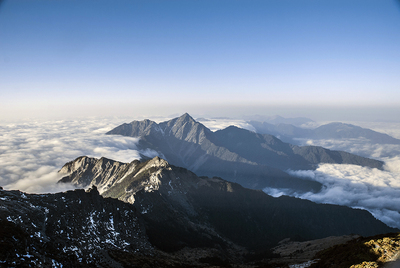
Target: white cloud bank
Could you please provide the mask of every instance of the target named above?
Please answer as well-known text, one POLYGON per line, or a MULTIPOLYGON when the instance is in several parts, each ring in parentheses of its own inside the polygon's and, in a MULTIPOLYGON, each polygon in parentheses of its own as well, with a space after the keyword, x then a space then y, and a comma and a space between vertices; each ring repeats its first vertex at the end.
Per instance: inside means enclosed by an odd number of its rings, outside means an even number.
POLYGON ((344 151, 362 156, 371 158, 384 160, 398 156, 400 156, 400 145, 396 144, 374 144, 369 140, 364 138, 360 138, 356 139, 352 138, 350 139, 321 139, 317 140, 305 139, 296 139, 302 145, 308 145, 321 146, 333 150, 339 150, 344 151))
MULTIPOLYGON (((322 164, 316 170, 298 171, 288 171, 293 175, 317 181, 323 184, 325 188, 318 194, 308 193, 296 196, 320 203, 338 204, 356 208, 362 208, 368 210, 377 218, 390 226, 400 228, 400 145, 388 144, 373 144, 369 140, 362 138, 358 139, 302 140, 303 145, 311 145, 322 146, 334 150, 341 150, 371 158, 381 160, 385 162, 384 170, 373 169, 354 165, 322 164)), ((396 134, 392 136, 399 137, 400 130, 398 125, 380 123, 379 127, 387 133, 396 134)), ((283 190, 279 190, 265 189, 266 192, 274 196, 278 196, 287 193, 283 190)))
MULTIPOLYGON (((324 185, 323 190, 317 194, 313 193, 295 194, 295 196, 303 199, 307 199, 317 203, 336 204, 356 208, 360 208, 368 210, 378 219, 392 227, 400 228, 400 174, 399 170, 400 158, 390 160, 387 166, 388 170, 381 170, 353 165, 327 164, 322 164, 315 170, 309 170, 287 171, 292 175, 307 179, 318 181, 324 185)), ((286 194, 291 194, 282 189, 273 189, 265 188, 265 192, 275 197, 286 194)))
POLYGON ((293 175, 311 179, 319 182, 324 185, 324 189, 317 194, 307 193, 296 196, 298 197, 320 203, 338 204, 356 208, 362 208, 368 210, 376 217, 390 226, 400 228, 400 173, 398 173, 398 166, 400 163, 400 159, 394 159, 390 161, 389 166, 395 167, 395 170, 381 170, 353 165, 325 164, 320 165, 315 171, 288 171, 293 175))
POLYGON ((140 152, 151 157, 157 154, 153 151, 138 152, 137 146, 138 138, 104 135, 104 133, 116 126, 115 119, 92 119, 93 120, 74 121, 31 122, 5 125, 0 126, 0 185, 5 189, 15 189, 35 193, 54 192, 72 189, 72 185, 55 183, 62 177, 56 172, 66 163, 82 155, 94 157, 105 157, 124 162, 129 162, 140 157, 140 152))

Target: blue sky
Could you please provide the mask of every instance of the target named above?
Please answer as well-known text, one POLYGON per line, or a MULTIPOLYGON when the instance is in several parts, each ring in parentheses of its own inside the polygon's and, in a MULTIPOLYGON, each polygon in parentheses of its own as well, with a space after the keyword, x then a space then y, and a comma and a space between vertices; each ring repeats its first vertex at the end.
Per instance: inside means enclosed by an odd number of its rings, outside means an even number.
POLYGON ((224 115, 243 113, 279 113, 285 116, 308 116, 337 113, 346 118, 346 112, 371 115, 384 119, 400 109, 400 3, 394 0, 294 0, 237 1, 233 0, 117 1, 44 1, 4 0, 0 5, 0 119, 48 116, 105 115, 128 115, 136 113, 162 114, 188 112, 197 114, 224 115))

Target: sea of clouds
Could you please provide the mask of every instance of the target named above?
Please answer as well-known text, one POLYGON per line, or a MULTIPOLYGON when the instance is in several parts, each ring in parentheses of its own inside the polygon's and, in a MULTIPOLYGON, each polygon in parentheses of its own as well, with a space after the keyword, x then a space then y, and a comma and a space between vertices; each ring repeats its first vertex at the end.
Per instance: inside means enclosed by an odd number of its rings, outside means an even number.
MULTIPOLYGON (((64 164, 83 155, 94 157, 105 157, 123 162, 129 162, 140 158, 140 154, 152 157, 158 154, 152 150, 138 151, 138 138, 109 135, 105 135, 106 132, 123 123, 133 121, 127 118, 93 118, 84 120, 36 121, 30 121, 11 124, 7 123, 0 124, 0 185, 5 189, 16 189, 32 193, 57 192, 75 188, 71 185, 55 183, 62 177, 57 172, 64 164)), ((302 178, 321 182, 325 186, 320 193, 310 193, 296 194, 297 197, 320 203, 336 204, 365 209, 390 226, 400 228, 400 145, 384 144, 373 144, 367 139, 348 139, 346 140, 303 140, 303 145, 317 145, 336 150, 341 150, 385 161, 384 170, 373 169, 354 165, 344 165, 322 164, 315 170, 297 171, 292 169, 287 172, 302 178)), ((253 131, 252 127, 245 120, 226 119, 199 119, 204 125, 214 131, 233 125, 253 131)), ((378 129, 395 137, 400 137, 400 128, 398 124, 389 124, 380 123, 378 129)), ((276 196, 289 193, 281 189, 265 189, 266 193, 276 196)), ((158 123, 170 118, 150 118, 158 123)))
MULTIPOLYGON (((355 208, 360 208, 368 210, 376 217, 390 226, 400 228, 400 174, 397 166, 400 162, 399 157, 390 161, 385 170, 381 170, 353 165, 327 164, 320 165, 316 170, 298 171, 289 171, 290 174, 306 179, 318 181, 324 185, 323 190, 318 193, 310 193, 296 194, 295 196, 303 199, 307 199, 318 203, 322 203, 343 205, 355 208), (392 165, 395 170, 390 170, 392 165)), ((279 196, 286 193, 283 191, 267 189, 265 191, 274 196, 279 196)))
POLYGON ((124 162, 130 162, 136 159, 140 159, 140 153, 150 157, 157 155, 154 151, 148 150, 140 152, 137 148, 138 138, 108 135, 104 134, 124 121, 115 118, 109 119, 64 120, 43 122, 37 121, 21 122, 13 124, 0 124, 0 186, 7 190, 16 189, 32 193, 41 193, 62 191, 75 188, 71 185, 55 183, 62 177, 57 173, 64 164, 84 155, 92 157, 105 157, 124 162))
MULTIPOLYGON (((336 204, 365 209, 369 211, 377 218, 392 227, 400 228, 400 145, 392 144, 376 144, 365 138, 357 138, 359 139, 300 140, 303 145, 310 145, 321 146, 333 150, 340 150, 345 151, 366 157, 380 160, 385 162, 384 170, 380 170, 366 167, 362 167, 355 165, 321 164, 316 170, 298 171, 288 170, 291 174, 305 179, 314 180, 322 183, 324 187, 322 191, 316 194, 314 193, 296 194, 295 196, 301 198, 310 200, 319 203, 336 204)), ((392 123, 351 123, 370 128, 376 131, 388 134, 396 138, 400 138, 400 124, 392 123)), ((289 193, 284 190, 270 189, 263 190, 270 195, 277 196, 289 193)))
MULTIPOLYGON (((0 123, 0 186, 8 190, 19 190, 31 193, 41 193, 56 192, 74 189, 73 185, 56 183, 62 176, 58 172, 64 164, 81 156, 104 157, 123 162, 130 162, 136 159, 140 159, 140 153, 149 157, 153 157, 158 154, 152 150, 139 151, 137 147, 138 138, 109 135, 105 135, 106 132, 123 123, 132 122, 133 118, 112 118, 88 118, 76 120, 41 121, 27 120, 14 123, 0 123)), ((241 120, 212 120, 208 122, 213 130, 234 124, 240 127, 250 126, 241 120)), ((162 122, 172 118, 166 117, 154 117, 150 120, 162 122)), ((141 120, 146 118, 135 118, 135 120, 141 120)))

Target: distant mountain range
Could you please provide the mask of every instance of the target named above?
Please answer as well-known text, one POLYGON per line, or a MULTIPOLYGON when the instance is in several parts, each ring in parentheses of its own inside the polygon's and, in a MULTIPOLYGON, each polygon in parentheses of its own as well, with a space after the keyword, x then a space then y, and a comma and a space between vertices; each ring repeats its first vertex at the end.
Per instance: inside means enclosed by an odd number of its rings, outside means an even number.
POLYGON ((342 151, 335 151, 315 146, 298 146, 283 142, 273 135, 261 134, 231 126, 225 129, 213 132, 186 113, 180 117, 158 124, 152 120, 134 121, 128 124, 123 124, 106 133, 108 135, 119 135, 135 137, 140 137, 139 145, 140 149, 152 149, 158 152, 160 156, 168 160, 171 164, 186 168, 201 176, 217 176, 230 181, 238 183, 247 188, 260 189, 267 187, 292 189, 294 191, 317 191, 322 187, 319 183, 291 176, 284 171, 288 169, 296 170, 301 169, 314 169, 321 163, 352 164, 382 169, 383 162, 362 157, 342 151))
POLYGON ((287 142, 294 143, 298 143, 297 138, 306 139, 356 139, 363 138, 368 140, 372 143, 379 144, 400 144, 400 140, 392 137, 386 134, 382 133, 350 124, 335 122, 320 126, 314 129, 302 128, 291 124, 281 123, 275 124, 265 121, 262 122, 258 121, 248 121, 248 123, 254 127, 257 133, 274 135, 287 142))

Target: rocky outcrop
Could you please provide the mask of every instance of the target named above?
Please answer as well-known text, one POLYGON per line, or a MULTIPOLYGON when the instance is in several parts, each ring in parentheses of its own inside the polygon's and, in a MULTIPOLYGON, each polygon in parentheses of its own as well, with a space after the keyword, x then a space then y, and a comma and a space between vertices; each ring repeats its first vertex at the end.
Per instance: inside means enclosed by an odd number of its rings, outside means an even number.
POLYGON ((64 177, 58 182, 65 183, 71 183, 81 188, 85 188, 91 185, 96 185, 100 193, 102 193, 111 187, 114 183, 120 179, 119 174, 128 172, 139 162, 137 161, 127 164, 111 160, 103 157, 99 159, 91 158, 84 156, 82 156, 64 165, 58 173, 68 175, 64 177))
POLYGON ((393 233, 389 234, 386 234, 369 237, 361 237, 350 241, 344 244, 334 246, 318 253, 315 257, 318 261, 310 267, 314 268, 327 267, 332 267, 345 268, 349 267, 353 268, 382 267, 392 268, 399 267, 400 263, 399 257, 400 255, 400 233, 393 233))
POLYGON ((0 190, 0 198, 1 202, 0 211, 0 255, 1 267, 36 267, 85 267, 98 265, 102 266, 123 267, 108 255, 108 251, 131 251, 146 256, 154 252, 152 245, 148 241, 144 229, 138 218, 138 214, 134 206, 114 199, 105 199, 99 195, 98 190, 94 187, 87 191, 79 190, 53 194, 28 194, 18 191, 10 191, 0 190))

